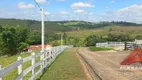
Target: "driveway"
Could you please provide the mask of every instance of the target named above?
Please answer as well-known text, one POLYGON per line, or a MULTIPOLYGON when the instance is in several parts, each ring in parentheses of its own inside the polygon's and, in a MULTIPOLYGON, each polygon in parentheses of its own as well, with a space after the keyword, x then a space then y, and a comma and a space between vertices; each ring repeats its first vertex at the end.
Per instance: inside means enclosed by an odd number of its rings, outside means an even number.
POLYGON ((91 51, 87 48, 79 48, 77 51, 77 52, 82 58, 82 59, 87 66, 89 71, 91 75, 94 80, 142 80, 142 72, 132 72, 120 71, 120 62, 125 59, 127 55, 129 55, 130 52, 128 51, 101 51, 93 52, 91 51))

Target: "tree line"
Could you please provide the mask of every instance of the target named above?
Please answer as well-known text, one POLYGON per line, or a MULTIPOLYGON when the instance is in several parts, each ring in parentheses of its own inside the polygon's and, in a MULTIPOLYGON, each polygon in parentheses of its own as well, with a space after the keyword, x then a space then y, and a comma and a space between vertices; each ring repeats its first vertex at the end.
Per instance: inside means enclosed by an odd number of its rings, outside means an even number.
MULTIPOLYGON (((0 55, 7 55, 11 56, 20 53, 24 48, 28 48, 30 45, 41 44, 41 32, 34 30, 32 30, 26 27, 14 26, 1 26, 0 24, 0 55)), ((130 34, 115 34, 111 33, 102 35, 97 35, 93 34, 86 37, 71 37, 67 35, 65 31, 63 33, 62 31, 64 41, 64 45, 74 45, 76 47, 81 47, 92 46, 96 46, 94 45, 98 42, 117 41, 120 41, 118 42, 124 41, 122 42, 129 41, 134 41, 136 39, 142 39, 142 36, 140 35, 134 36, 136 37, 131 37, 130 34)), ((57 46, 61 44, 60 42, 61 34, 55 33, 45 33, 45 43, 47 44, 51 44, 53 46, 57 46)))
MULTIPOLYGON (((37 31, 33 31, 25 27, 15 26, 1 26, 0 24, 0 55, 6 55, 10 56, 20 53, 24 48, 28 48, 30 45, 41 44, 41 33, 37 31)), ((49 41, 47 42, 49 42, 60 39, 60 35, 52 33, 48 34, 45 34, 45 42, 49 41)))
POLYGON ((85 47, 94 46, 97 44, 95 43, 102 42, 106 42, 110 41, 115 42, 121 42, 134 41, 136 39, 142 39, 142 36, 140 35, 138 35, 134 37, 132 37, 128 34, 115 34, 109 33, 111 34, 101 35, 103 36, 98 35, 100 36, 93 34, 86 37, 67 37, 69 36, 64 37, 64 44, 72 44, 76 47, 85 47))

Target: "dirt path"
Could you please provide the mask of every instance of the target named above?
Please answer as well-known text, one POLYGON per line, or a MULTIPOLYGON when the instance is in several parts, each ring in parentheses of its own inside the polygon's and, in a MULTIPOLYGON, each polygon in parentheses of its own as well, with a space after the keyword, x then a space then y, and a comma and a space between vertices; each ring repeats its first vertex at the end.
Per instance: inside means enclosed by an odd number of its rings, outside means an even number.
POLYGON ((123 72, 119 70, 120 68, 120 62, 131 52, 121 51, 116 52, 114 51, 103 51, 93 52, 91 51, 87 48, 82 48, 78 49, 78 52, 82 58, 82 60, 83 58, 86 62, 91 68, 93 72, 90 74, 94 73, 93 75, 99 78, 95 79, 93 80, 142 80, 142 72, 124 72, 123 70, 123 72))

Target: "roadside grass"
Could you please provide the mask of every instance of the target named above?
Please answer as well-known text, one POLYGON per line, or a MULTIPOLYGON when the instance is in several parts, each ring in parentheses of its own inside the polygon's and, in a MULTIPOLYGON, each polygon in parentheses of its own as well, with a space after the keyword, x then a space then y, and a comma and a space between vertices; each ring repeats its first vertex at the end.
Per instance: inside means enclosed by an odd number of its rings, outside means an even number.
POLYGON ((87 78, 82 67, 82 65, 81 65, 79 60, 77 56, 76 55, 76 48, 72 48, 74 49, 69 49, 63 52, 55 61, 48 69, 41 78, 41 80, 87 80, 87 78))
MULTIPOLYGON (((7 57, 1 56, 0 59, 0 65, 2 65, 2 68, 6 67, 13 63, 14 62, 18 60, 16 59, 20 56, 23 58, 30 56, 31 56, 31 53, 26 53, 24 54, 18 54, 13 56, 7 57)), ((3 75, 3 80, 14 80, 18 74, 17 72, 17 68, 11 71, 11 72, 4 76, 3 75)), ((24 63, 22 67, 24 69, 25 69, 30 66, 31 66, 31 61, 27 61, 29 62, 24 63)), ((29 72, 24 78, 23 80, 28 80, 27 77, 28 79, 31 75, 31 72, 29 72)), ((40 52, 40 50, 34 50, 36 51, 32 51, 35 52, 36 54, 40 52)), ((39 57, 38 58, 37 56, 36 61, 39 61, 39 57)))
POLYGON ((88 48, 92 51, 101 51, 112 50, 112 48, 105 48, 93 46, 92 46, 88 48))

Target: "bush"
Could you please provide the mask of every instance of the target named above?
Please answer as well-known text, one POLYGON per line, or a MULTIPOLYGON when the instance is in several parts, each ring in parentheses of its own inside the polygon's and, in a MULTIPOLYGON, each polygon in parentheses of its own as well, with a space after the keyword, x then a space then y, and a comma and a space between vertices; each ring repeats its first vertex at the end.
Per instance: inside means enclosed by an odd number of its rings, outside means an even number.
POLYGON ((101 51, 112 50, 112 48, 105 48, 93 46, 89 48, 91 51, 101 51))

